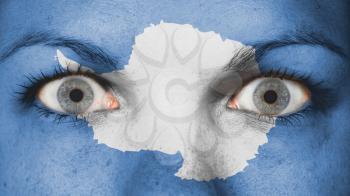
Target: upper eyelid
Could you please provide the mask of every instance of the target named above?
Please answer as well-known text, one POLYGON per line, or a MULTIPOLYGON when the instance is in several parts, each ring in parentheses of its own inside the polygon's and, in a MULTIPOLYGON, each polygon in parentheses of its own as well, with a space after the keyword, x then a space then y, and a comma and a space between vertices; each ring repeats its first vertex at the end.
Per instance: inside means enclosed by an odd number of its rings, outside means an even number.
POLYGON ((88 77, 92 79, 99 84, 106 90, 111 86, 111 83, 107 80, 99 76, 99 75, 89 71, 83 71, 79 68, 77 71, 73 71, 65 70, 61 68, 56 68, 53 74, 48 75, 48 76, 42 73, 41 74, 42 77, 46 77, 48 79, 45 81, 49 82, 58 79, 60 79, 71 76, 83 76, 88 77))

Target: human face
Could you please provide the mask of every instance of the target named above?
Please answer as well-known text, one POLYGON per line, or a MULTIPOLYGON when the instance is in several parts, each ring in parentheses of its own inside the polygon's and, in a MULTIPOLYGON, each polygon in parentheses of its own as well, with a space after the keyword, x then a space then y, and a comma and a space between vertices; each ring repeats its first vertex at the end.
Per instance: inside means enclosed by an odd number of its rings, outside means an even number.
MULTIPOLYGON (((197 1, 190 2, 126 1, 121 2, 104 0, 100 1, 31 1, 1 1, 0 6, 0 54, 5 54, 8 48, 25 35, 34 32, 47 32, 80 40, 85 40, 109 52, 116 57, 118 63, 113 66, 104 67, 91 63, 90 67, 98 72, 110 72, 114 68, 123 69, 130 57, 135 36, 142 33, 151 23, 157 24, 161 21, 183 24, 190 24, 202 31, 214 31, 227 38, 257 47, 266 46, 264 55, 257 59, 261 71, 281 68, 308 75, 311 81, 318 83, 322 92, 316 100, 331 96, 330 100, 311 111, 290 127, 278 123, 268 134, 268 143, 260 147, 257 157, 251 160, 245 170, 225 180, 198 181, 194 180, 183 180, 173 175, 182 166, 181 155, 169 155, 154 151, 124 152, 97 143, 93 138, 93 130, 84 123, 75 126, 65 123, 58 124, 53 122, 53 118, 38 117, 36 110, 20 111, 19 103, 15 101, 15 93, 18 89, 18 85, 28 81, 23 76, 40 72, 52 72, 55 52, 57 47, 39 44, 23 47, 6 58, 1 58, 0 87, 1 94, 0 103, 2 108, 0 112, 0 193, 7 194, 39 195, 43 194, 104 195, 281 195, 289 194, 296 195, 344 195, 349 192, 349 135, 350 123, 346 120, 350 118, 349 53, 349 25, 348 14, 349 6, 346 1, 329 2, 325 1, 219 1, 215 2, 197 1)), ((68 48, 61 47, 68 54, 78 60, 86 60, 68 48)))

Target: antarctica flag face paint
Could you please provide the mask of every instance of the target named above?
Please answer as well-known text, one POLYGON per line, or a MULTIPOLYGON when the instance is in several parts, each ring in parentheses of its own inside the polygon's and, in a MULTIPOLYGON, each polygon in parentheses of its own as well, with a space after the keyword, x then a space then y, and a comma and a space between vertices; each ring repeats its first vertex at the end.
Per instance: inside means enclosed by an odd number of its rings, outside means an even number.
MULTIPOLYGON (((82 115, 93 129, 95 138, 99 143, 121 151, 136 151, 145 150, 158 151, 169 154, 180 152, 184 163, 175 175, 183 179, 194 179, 200 181, 217 178, 224 179, 244 170, 248 165, 247 161, 255 158, 260 146, 267 143, 267 134, 274 125, 274 121, 270 119, 258 119, 252 114, 228 106, 231 97, 241 89, 245 82, 260 74, 258 65, 255 60, 255 49, 233 40, 223 40, 216 32, 201 32, 190 25, 184 25, 160 22, 162 23, 145 28, 143 33, 137 36, 130 59, 124 70, 107 73, 100 75, 112 83, 113 94, 118 100, 118 109, 96 112, 82 115)), ((74 69, 77 65, 58 52, 59 63, 65 68, 69 69, 68 61, 74 69)))

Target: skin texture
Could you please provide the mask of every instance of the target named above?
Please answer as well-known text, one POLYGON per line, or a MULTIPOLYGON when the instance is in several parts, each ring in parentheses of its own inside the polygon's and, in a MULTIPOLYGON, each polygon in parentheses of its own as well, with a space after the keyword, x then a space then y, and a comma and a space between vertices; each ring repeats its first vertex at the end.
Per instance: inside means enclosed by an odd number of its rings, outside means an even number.
POLYGON ((189 23, 203 31, 216 31, 224 37, 252 45, 256 43, 280 38, 290 34, 307 32, 321 34, 343 49, 346 56, 342 57, 321 46, 299 45, 286 46, 271 50, 259 60, 261 71, 277 67, 288 68, 301 73, 310 74, 313 81, 323 81, 322 86, 333 91, 336 102, 322 113, 311 112, 296 125, 292 126, 277 125, 268 135, 269 142, 260 148, 256 159, 249 161, 249 166, 242 172, 225 180, 216 180, 205 182, 183 180, 173 175, 181 165, 181 157, 146 151, 135 153, 124 153, 96 143, 93 139, 93 130, 83 123, 77 126, 68 123, 60 124, 54 123, 52 117, 39 117, 35 109, 24 112, 19 110, 19 103, 15 101, 14 92, 20 88, 16 85, 27 82, 23 75, 30 73, 36 75, 39 71, 50 72, 54 63, 55 47, 37 46, 25 48, 0 63, 0 106, 0 195, 7 195, 254 195, 348 195, 350 191, 349 143, 350 139, 350 98, 349 50, 349 4, 347 0, 329 1, 214 1, 142 1, 72 1, 6 0, 0 2, 0 51, 26 33, 36 31, 52 31, 64 36, 87 40, 105 49, 118 58, 118 68, 122 68, 128 61, 135 36, 151 23, 158 23, 162 20, 177 23, 189 23))

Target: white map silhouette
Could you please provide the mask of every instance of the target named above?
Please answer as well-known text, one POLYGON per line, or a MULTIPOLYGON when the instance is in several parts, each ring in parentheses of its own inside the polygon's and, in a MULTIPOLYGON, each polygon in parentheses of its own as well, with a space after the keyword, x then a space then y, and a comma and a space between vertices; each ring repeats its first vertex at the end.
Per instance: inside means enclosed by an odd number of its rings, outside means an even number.
MULTIPOLYGON (((227 65, 231 63, 231 70, 239 70, 242 51, 254 53, 253 49, 239 42, 231 40, 222 40, 219 34, 212 32, 201 32, 190 25, 184 25, 162 22, 158 25, 152 25, 144 29, 143 33, 137 36, 129 62, 122 71, 109 73, 102 75, 117 85, 124 82, 124 90, 116 87, 114 91, 120 102, 121 108, 112 112, 94 113, 85 117, 94 131, 94 138, 100 143, 121 151, 134 151, 147 150, 158 151, 169 154, 180 152, 183 159, 183 165, 175 175, 184 179, 209 180, 216 178, 224 179, 241 171, 248 165, 247 161, 254 158, 258 152, 259 146, 267 142, 267 133, 275 125, 271 123, 265 123, 239 111, 235 111, 226 107, 226 103, 234 91, 241 87, 244 74, 238 72, 226 78, 226 83, 230 83, 232 89, 220 98, 210 99, 210 90, 221 92, 219 85, 212 85, 215 80, 225 72, 227 65), (123 95, 123 91, 128 91, 127 96, 123 95)), ((259 68, 254 59, 247 62, 251 68, 245 74, 259 73, 259 68)))

